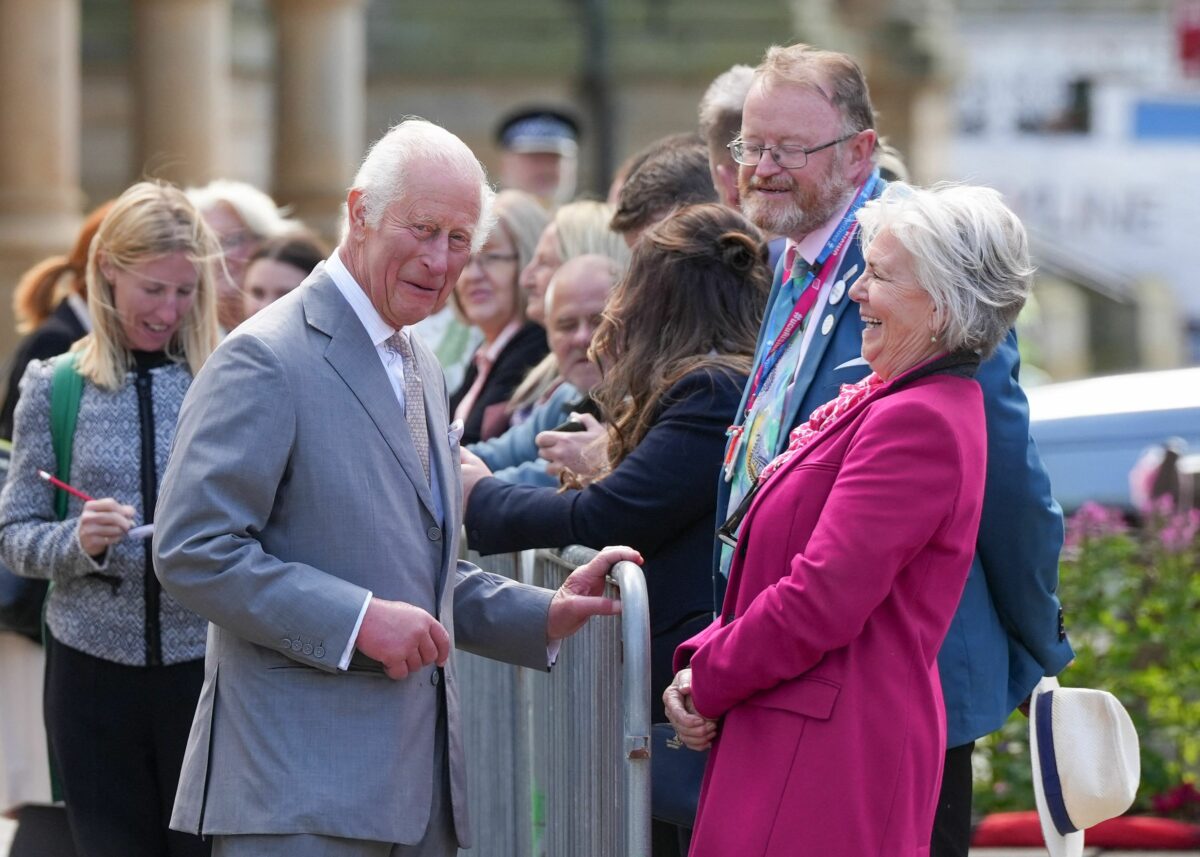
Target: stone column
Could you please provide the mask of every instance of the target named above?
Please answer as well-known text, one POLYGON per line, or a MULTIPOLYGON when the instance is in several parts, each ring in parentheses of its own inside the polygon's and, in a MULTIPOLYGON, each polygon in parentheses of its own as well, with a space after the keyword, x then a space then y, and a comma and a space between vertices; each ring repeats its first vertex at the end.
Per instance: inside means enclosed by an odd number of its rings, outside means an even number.
POLYGON ((1055 382, 1085 377, 1090 374, 1092 345, 1089 332, 1089 312, 1087 296, 1081 287, 1073 285, 1057 277, 1041 274, 1036 281, 1036 299, 1039 312, 1036 349, 1040 357, 1040 368, 1049 374, 1055 382))
POLYGON ((274 0, 273 8, 278 32, 275 167, 274 193, 278 202, 291 206, 295 215, 330 239, 336 236, 346 190, 363 155, 366 73, 365 7, 362 0, 274 0))
POLYGON ((158 177, 184 185, 197 185, 222 176, 225 169, 225 144, 229 128, 230 76, 230 0, 134 0, 136 145, 133 175, 158 177))
POLYGON ((68 250, 77 229, 82 201, 80 186, 80 45, 79 0, 0 0, 0 121, 0 284, 0 355, 7 354, 15 340, 11 310, 11 289, 20 273, 43 257, 68 250))
POLYGON ((1176 368, 1186 364, 1186 314, 1169 284, 1159 279, 1147 278, 1138 282, 1136 294, 1138 325, 1138 341, 1142 368, 1147 370, 1176 368))

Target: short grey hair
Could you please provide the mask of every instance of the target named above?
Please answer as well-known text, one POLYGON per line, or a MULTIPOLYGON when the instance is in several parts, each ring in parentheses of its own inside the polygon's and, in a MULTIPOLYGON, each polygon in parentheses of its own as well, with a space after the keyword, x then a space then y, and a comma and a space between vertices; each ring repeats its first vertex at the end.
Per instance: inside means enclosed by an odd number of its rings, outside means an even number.
POLYGON ((302 228, 300 221, 286 217, 287 210, 280 208, 270 196, 261 190, 245 182, 225 179, 216 179, 201 187, 189 187, 185 193, 190 202, 203 216, 222 204, 229 206, 243 223, 247 229, 260 240, 273 238, 302 228))
POLYGON ((819 49, 805 44, 797 43, 786 47, 775 45, 768 48, 761 63, 755 70, 755 81, 767 86, 779 83, 806 87, 818 93, 841 114, 843 133, 849 134, 875 128, 875 116, 865 75, 857 61, 847 53, 819 49))
MULTIPOLYGON (((415 116, 406 116, 371 146, 353 180, 352 188, 362 192, 366 224, 373 227, 378 225, 386 208, 404 195, 408 167, 419 160, 422 169, 444 170, 450 173, 478 179, 480 187, 480 212, 473 236, 471 251, 476 252, 482 246, 495 222, 493 207, 495 192, 487 180, 486 170, 462 140, 441 126, 415 116)), ((344 212, 342 232, 343 238, 348 232, 348 212, 344 212)))
POLYGON ((881 196, 865 205, 858 213, 864 245, 871 243, 886 228, 911 255, 916 279, 930 296, 942 322, 939 338, 948 350, 976 350, 986 359, 1009 332, 1029 294, 1035 269, 1031 263, 1026 230, 1014 212, 1005 205, 999 192, 987 187, 942 183, 923 190, 900 182, 889 184, 881 196))
POLYGON ((754 80, 754 69, 750 66, 739 63, 715 78, 702 97, 698 107, 699 131, 709 149, 710 160, 715 161, 723 156, 731 158, 726 147, 740 132, 744 102, 754 80))

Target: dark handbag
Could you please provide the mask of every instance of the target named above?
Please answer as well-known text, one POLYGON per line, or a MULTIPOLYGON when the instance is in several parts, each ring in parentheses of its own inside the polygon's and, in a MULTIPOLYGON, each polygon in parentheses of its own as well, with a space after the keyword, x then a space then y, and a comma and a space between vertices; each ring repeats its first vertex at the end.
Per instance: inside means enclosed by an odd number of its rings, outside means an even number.
POLYGON ((701 784, 709 753, 690 750, 679 740, 672 725, 668 723, 652 724, 651 747, 651 774, 652 782, 651 815, 655 819, 688 829, 694 826, 701 784))
MULTIPOLYGON (((72 448, 84 381, 77 369, 77 352, 60 357, 56 365, 51 387, 51 437, 57 462, 56 475, 65 482, 70 479, 72 448)), ((0 565, 0 631, 14 631, 40 643, 42 639, 42 625, 44 605, 49 589, 49 580, 20 577, 7 568, 0 565)), ((11 443, 0 440, 0 481, 6 480, 11 454, 11 443)), ((55 511, 59 521, 66 517, 68 508, 66 491, 55 489, 55 511)))
POLYGON ((17 576, 6 567, 0 566, 0 631, 9 631, 21 634, 36 642, 41 642, 42 609, 48 586, 47 580, 30 579, 17 576))
MULTIPOLYGON (((0 564, 0 631, 18 632, 36 642, 41 642, 41 625, 42 609, 47 589, 47 581, 20 577, 0 564)), ((7 441, 0 441, 0 483, 7 476, 11 446, 7 441)))

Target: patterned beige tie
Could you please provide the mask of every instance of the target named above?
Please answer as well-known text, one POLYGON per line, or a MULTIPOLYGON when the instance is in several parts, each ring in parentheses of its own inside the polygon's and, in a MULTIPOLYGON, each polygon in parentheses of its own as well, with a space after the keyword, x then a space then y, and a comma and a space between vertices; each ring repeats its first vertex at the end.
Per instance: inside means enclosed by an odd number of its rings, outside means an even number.
POLYGON ((417 454, 421 462, 427 482, 430 485, 430 467, 429 444, 426 422, 426 416, 421 383, 413 350, 408 337, 404 336, 402 331, 398 331, 386 340, 388 347, 400 355, 403 361, 403 368, 405 407, 405 415, 417 454))

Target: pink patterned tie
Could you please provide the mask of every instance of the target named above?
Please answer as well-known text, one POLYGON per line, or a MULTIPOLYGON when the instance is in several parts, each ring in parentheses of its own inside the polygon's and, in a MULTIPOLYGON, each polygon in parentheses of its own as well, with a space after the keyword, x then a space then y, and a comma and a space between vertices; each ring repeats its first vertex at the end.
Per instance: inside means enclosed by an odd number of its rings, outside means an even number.
POLYGON ((400 330, 387 339, 387 346, 400 355, 403 361, 404 394, 405 400, 405 415, 416 452, 422 465, 426 480, 430 484, 430 467, 429 444, 422 387, 413 350, 409 339, 400 330))

